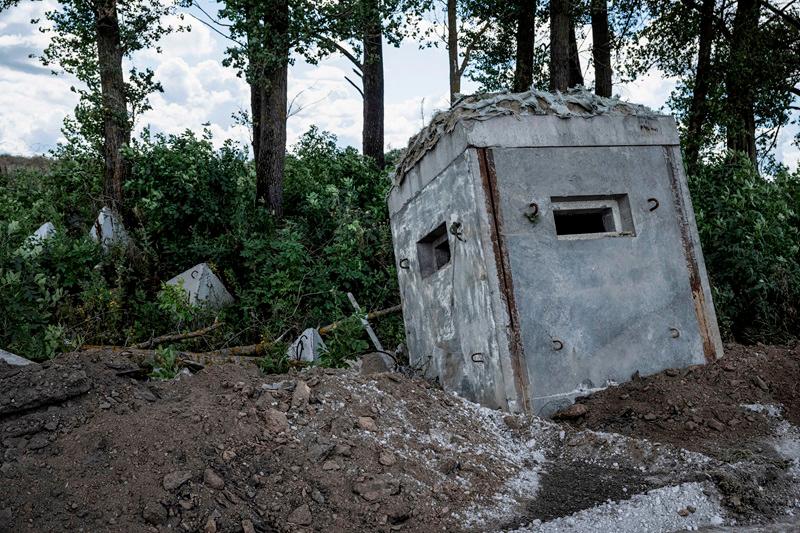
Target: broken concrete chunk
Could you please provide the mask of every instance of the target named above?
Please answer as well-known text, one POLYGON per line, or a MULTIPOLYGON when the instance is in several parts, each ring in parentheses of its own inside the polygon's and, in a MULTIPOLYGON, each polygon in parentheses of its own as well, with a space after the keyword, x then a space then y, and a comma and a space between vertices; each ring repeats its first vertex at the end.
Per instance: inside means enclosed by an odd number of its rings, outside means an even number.
POLYGON ((25 247, 31 247, 39 245, 56 234, 56 230, 54 225, 48 221, 40 226, 35 232, 26 239, 25 247))
POLYGON ((23 366, 25 365, 36 364, 31 361, 22 357, 16 355, 12 353, 0 349, 0 359, 6 363, 13 366, 23 366))
POLYGON ((189 305, 204 306, 213 309, 219 309, 233 303, 234 298, 227 290, 220 279, 216 276, 207 263, 201 263, 169 280, 167 284, 182 288, 188 296, 189 305))
POLYGON ((290 360, 312 362, 318 359, 327 349, 324 342, 319 334, 318 330, 314 328, 307 328, 288 349, 287 354, 290 360))
POLYGON ((128 243, 129 238, 120 217, 108 207, 103 207, 98 216, 90 231, 90 237, 95 241, 100 243, 104 250, 107 250, 113 246, 123 246, 128 243))

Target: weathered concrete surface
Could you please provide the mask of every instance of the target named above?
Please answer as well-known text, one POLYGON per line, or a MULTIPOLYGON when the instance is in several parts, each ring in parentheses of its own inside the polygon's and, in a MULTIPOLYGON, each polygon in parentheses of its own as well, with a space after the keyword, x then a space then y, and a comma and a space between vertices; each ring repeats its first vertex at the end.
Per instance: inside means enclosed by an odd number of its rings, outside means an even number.
POLYGON ((204 306, 213 309, 219 309, 228 305, 234 301, 233 297, 227 290, 222 282, 214 273, 208 264, 202 263, 189 269, 169 280, 166 284, 181 287, 188 296, 189 305, 204 306))
POLYGON ((548 98, 539 93, 495 96, 486 107, 472 101, 438 117, 412 142, 388 198, 410 359, 446 387, 487 405, 549 414, 586 390, 629 379, 637 370, 641 375, 711 360, 723 353, 682 164, 675 121, 638 106, 577 94, 548 98), (430 276, 422 275, 417 243, 443 222, 458 229, 459 237, 449 233, 450 262, 430 276), (556 234, 555 215, 582 215, 602 212, 613 227, 600 231, 581 229, 575 234, 556 234))
POLYGON ((1 349, 0 350, 0 359, 9 365, 16 366, 22 366, 34 364, 32 361, 1 349))
POLYGON ((98 216, 89 233, 90 237, 95 241, 100 243, 104 250, 107 250, 113 246, 123 246, 128 243, 129 237, 120 217, 108 207, 103 207, 99 213, 98 216))
POLYGON ((312 362, 318 359, 326 350, 326 346, 317 329, 313 328, 309 328, 304 331, 287 350, 287 356, 290 360, 312 362))

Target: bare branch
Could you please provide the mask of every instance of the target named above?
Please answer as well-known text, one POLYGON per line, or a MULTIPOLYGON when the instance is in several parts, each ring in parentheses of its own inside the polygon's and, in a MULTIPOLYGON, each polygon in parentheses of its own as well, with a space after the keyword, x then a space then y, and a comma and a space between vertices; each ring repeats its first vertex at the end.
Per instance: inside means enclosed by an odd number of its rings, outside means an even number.
POLYGON ((785 11, 794 1, 790 2, 782 8, 780 10, 766 1, 762 3, 766 9, 770 11, 776 16, 780 18, 785 22, 791 26, 793 26, 796 31, 800 31, 800 19, 791 15, 786 13, 785 11))
POLYGON ((358 87, 351 79, 346 76, 345 75, 345 80, 349 83, 359 92, 362 98, 364 98, 364 94, 361 88, 358 87))
POLYGON ((203 24, 221 36, 233 42, 239 46, 245 47, 245 45, 228 35, 227 35, 211 24, 199 18, 190 12, 189 15, 199 22, 203 24))

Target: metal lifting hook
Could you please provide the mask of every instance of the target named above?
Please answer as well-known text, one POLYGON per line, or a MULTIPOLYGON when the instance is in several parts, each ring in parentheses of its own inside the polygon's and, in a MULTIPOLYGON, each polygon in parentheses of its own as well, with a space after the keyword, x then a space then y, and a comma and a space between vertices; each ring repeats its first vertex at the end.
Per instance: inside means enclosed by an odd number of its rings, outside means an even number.
POLYGON ((463 238, 462 225, 460 222, 453 222, 450 227, 450 233, 456 237, 460 241, 465 242, 465 239, 463 238))

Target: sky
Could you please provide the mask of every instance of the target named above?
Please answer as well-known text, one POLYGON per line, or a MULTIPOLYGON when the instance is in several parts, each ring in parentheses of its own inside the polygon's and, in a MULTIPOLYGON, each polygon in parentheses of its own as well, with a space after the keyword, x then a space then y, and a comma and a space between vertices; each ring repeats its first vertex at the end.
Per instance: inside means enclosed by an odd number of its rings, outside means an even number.
MULTIPOLYGON (((137 67, 152 67, 165 92, 151 96, 152 109, 136 119, 136 131, 149 126, 154 132, 179 133, 187 129, 199 131, 208 126, 219 146, 228 138, 249 145, 250 137, 246 127, 237 124, 232 115, 249 108, 249 91, 235 71, 222 65, 228 41, 190 15, 182 23, 191 25, 191 31, 167 36, 160 43, 162 54, 150 49, 137 53, 133 60, 137 67)), ((40 54, 48 42, 48 35, 40 32, 31 22, 56 5, 52 0, 41 2, 23 2, 17 7, 0 13, 0 153, 31 155, 45 153, 63 139, 60 129, 64 118, 72 113, 79 98, 70 89, 80 82, 65 74, 54 75, 32 55, 40 54)), ((447 56, 443 47, 420 49, 416 42, 405 42, 398 49, 385 44, 385 133, 387 149, 402 148, 435 112, 448 106, 447 56)), ((290 68, 288 97, 300 111, 290 117, 287 124, 289 146, 313 125, 335 134, 340 144, 361 147, 361 96, 343 78, 352 71, 349 62, 341 57, 332 57, 312 66, 298 57, 290 68)), ((624 85, 616 84, 613 91, 624 99, 668 112, 665 103, 676 82, 653 71, 646 77, 624 85)), ((800 159, 800 151, 791 143, 797 128, 787 128, 782 134, 776 148, 777 159, 795 169, 800 159)), ((216 2, 204 0, 202 5, 208 13, 217 13, 216 2)), ((466 79, 461 89, 467 93, 478 88, 466 79)), ((190 12, 200 18, 205 16, 194 7, 190 12)), ((588 56, 588 41, 580 46, 588 56)))

